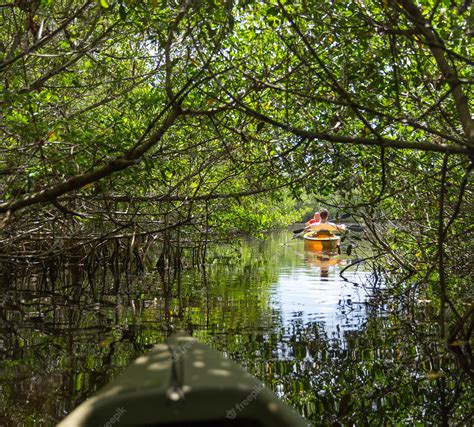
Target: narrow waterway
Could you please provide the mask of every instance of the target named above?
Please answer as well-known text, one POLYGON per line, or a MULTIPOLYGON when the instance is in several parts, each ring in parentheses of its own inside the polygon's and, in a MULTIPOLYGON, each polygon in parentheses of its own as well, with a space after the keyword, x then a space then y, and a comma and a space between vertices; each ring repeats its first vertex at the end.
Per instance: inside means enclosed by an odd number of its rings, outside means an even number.
POLYGON ((352 258, 343 255, 329 258, 305 251, 301 240, 291 239, 291 232, 276 232, 266 241, 247 241, 238 249, 223 248, 212 253, 210 265, 204 270, 184 270, 179 274, 167 279, 155 272, 113 277, 105 271, 100 277, 92 278, 76 267, 56 274, 54 278, 47 274, 29 275, 3 285, 0 316, 0 425, 52 425, 106 383, 137 357, 174 331, 183 330, 206 342, 241 364, 316 425, 387 423, 424 417, 431 424, 445 417, 462 422, 462 414, 473 408, 467 393, 471 386, 449 354, 436 340, 435 328, 429 323, 430 310, 424 308, 406 323, 401 316, 390 315, 385 305, 375 304, 384 292, 382 283, 357 259, 367 255, 368 249, 356 251, 352 258))

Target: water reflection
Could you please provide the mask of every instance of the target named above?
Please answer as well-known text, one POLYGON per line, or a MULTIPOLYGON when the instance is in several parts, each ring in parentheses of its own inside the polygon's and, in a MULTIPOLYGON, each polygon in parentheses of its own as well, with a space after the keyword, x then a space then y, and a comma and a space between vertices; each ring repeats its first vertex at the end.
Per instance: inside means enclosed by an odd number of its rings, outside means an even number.
MULTIPOLYGON (((154 344, 163 341, 170 331, 181 329, 206 342, 238 361, 318 426, 339 422, 346 424, 390 424, 428 416, 435 423, 441 409, 435 404, 445 395, 456 396, 469 387, 446 353, 445 347, 437 341, 427 316, 417 319, 412 312, 407 323, 372 307, 371 303, 380 286, 373 274, 364 270, 364 265, 342 256, 327 259, 304 251, 302 241, 289 240, 288 233, 277 233, 266 242, 246 242, 235 256, 224 263, 216 261, 204 271, 186 270, 175 276, 166 277, 155 272, 142 275, 111 276, 106 269, 93 281, 84 274, 78 279, 77 269, 61 271, 56 281, 41 273, 9 281, 0 297, 0 425, 53 424, 154 344), (444 376, 432 384, 425 380, 424 371, 432 371, 443 365, 444 376)), ((469 399, 462 397, 450 403, 451 419, 458 419, 460 414, 470 412, 469 399)), ((222 260, 224 248, 219 248, 218 255, 222 260)))
POLYGON ((305 259, 306 263, 313 267, 319 268, 321 278, 329 277, 329 272, 332 267, 339 265, 346 265, 348 261, 344 259, 339 255, 332 255, 320 252, 315 251, 305 250, 305 259))
POLYGON ((286 250, 293 250, 300 263, 282 264, 278 265, 278 277, 270 289, 272 309, 278 311, 283 328, 288 328, 294 334, 294 325, 299 325, 300 329, 314 325, 318 326, 318 334, 332 340, 338 340, 341 346, 345 347, 345 332, 358 330, 364 326, 367 315, 366 304, 369 294, 363 285, 371 273, 363 271, 355 271, 347 270, 345 280, 340 275, 341 270, 350 264, 351 260, 341 255, 332 255, 306 250, 302 250, 300 241, 292 244, 286 250))

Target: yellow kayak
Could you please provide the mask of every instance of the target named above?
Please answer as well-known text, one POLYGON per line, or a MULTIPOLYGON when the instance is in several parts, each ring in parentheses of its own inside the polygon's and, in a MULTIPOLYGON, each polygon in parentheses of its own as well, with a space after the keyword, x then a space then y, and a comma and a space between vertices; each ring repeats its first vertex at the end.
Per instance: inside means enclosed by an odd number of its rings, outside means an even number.
POLYGON ((304 235, 305 246, 305 250, 314 252, 333 253, 340 253, 340 242, 341 240, 339 236, 327 234, 319 233, 318 232, 315 236, 313 232, 309 232, 304 235))

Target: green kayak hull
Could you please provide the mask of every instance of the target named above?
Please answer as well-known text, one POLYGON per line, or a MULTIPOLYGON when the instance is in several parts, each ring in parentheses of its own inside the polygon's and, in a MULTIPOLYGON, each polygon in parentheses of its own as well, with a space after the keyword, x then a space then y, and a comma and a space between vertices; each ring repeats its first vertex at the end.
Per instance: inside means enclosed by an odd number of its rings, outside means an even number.
POLYGON ((164 344, 159 344, 149 353, 139 358, 120 375, 96 394, 80 405, 58 424, 62 427, 71 426, 106 426, 227 426, 286 427, 310 426, 311 424, 278 398, 272 391, 234 362, 226 358, 219 352, 186 335, 174 335, 164 344))

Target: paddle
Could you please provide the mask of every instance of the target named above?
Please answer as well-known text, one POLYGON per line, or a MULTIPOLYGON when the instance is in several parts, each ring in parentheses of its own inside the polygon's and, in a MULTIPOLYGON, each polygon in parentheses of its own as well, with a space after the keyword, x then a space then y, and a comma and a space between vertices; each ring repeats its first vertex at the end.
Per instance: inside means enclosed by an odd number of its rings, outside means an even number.
POLYGON ((293 235, 294 233, 295 237, 300 234, 304 232, 305 230, 305 228, 300 228, 302 229, 293 230, 293 235))
MULTIPOLYGON (((361 232, 364 231, 364 227, 358 224, 348 224, 350 225, 346 225, 346 230, 351 231, 357 232, 361 232)), ((301 234, 305 231, 305 228, 300 228, 302 229, 297 229, 292 231, 294 235, 294 237, 296 237, 301 234)))
MULTIPOLYGON (((352 231, 363 231, 363 229, 361 226, 354 224, 356 225, 351 225, 347 226, 347 229, 349 229, 352 231)), ((296 237, 301 234, 305 229, 306 228, 303 228, 295 230, 294 229, 293 233, 295 236, 296 237)), ((338 217, 340 218, 338 219, 345 219, 350 217, 352 215, 349 213, 344 213, 338 217)))
POLYGON ((349 213, 345 213, 343 214, 338 218, 342 219, 345 219, 350 217, 352 215, 349 213))
POLYGON ((363 232, 365 229, 365 227, 359 224, 349 224, 351 225, 346 225, 346 229, 355 232, 363 232))

